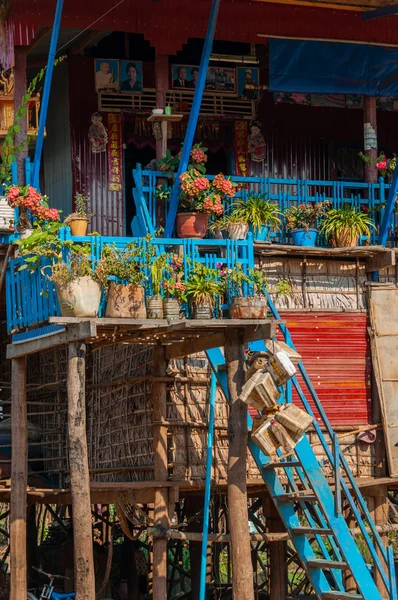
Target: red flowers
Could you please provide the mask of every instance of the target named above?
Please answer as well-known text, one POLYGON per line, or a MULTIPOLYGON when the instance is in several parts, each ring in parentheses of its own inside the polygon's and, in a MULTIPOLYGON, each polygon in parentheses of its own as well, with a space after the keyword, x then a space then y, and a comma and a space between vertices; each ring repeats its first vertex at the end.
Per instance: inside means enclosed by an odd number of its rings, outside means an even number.
POLYGON ((224 209, 221 198, 218 194, 213 194, 205 198, 203 205, 203 212, 210 215, 214 214, 216 216, 222 216, 224 209))
POLYGON ((235 188, 232 182, 228 179, 226 179, 222 173, 215 176, 213 182, 213 186, 218 190, 230 198, 233 198, 235 195, 235 188))
POLYGON ((197 163, 203 163, 207 162, 207 158, 208 158, 205 152, 200 148, 193 148, 191 151, 190 155, 193 160, 197 163))
POLYGON ((34 187, 30 186, 21 187, 13 185, 6 190, 6 195, 9 206, 13 208, 20 207, 23 212, 29 210, 34 217, 48 221, 58 221, 60 216, 58 210, 54 208, 48 208, 46 197, 42 196, 34 187))

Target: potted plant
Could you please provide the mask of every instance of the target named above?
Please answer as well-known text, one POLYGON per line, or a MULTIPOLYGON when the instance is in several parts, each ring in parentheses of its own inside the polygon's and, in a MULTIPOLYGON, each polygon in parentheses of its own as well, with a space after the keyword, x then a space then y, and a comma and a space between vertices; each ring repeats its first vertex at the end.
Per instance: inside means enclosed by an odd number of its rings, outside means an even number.
MULTIPOLYGON (((92 271, 92 262, 88 253, 89 247, 87 249, 83 248, 70 252, 66 261, 62 259, 55 263, 51 267, 51 274, 46 276, 55 284, 62 316, 69 317, 97 317, 101 298, 101 287, 96 270, 92 271)), ((48 268, 44 266, 43 271, 48 268)))
POLYGON ((72 236, 86 236, 89 220, 89 218, 94 215, 88 212, 88 205, 89 201, 88 196, 78 193, 75 197, 75 205, 76 211, 67 216, 65 220, 64 219, 64 224, 70 227, 72 236))
MULTIPOLYGON (((153 319, 163 319, 163 300, 161 295, 162 283, 167 264, 168 257, 165 252, 154 257, 151 262, 149 269, 150 275, 150 280, 152 295, 147 295, 146 300, 148 318, 153 319)), ((150 247, 154 249, 154 245, 150 247)))
POLYGON ((200 263, 195 263, 194 267, 189 276, 186 286, 186 292, 190 305, 194 319, 211 319, 216 300, 223 295, 225 288, 224 281, 220 276, 220 272, 216 269, 209 268, 200 263))
POLYGON ((300 246, 315 246, 318 234, 317 225, 317 220, 325 216, 332 205, 328 200, 323 202, 311 202, 307 204, 301 204, 297 206, 291 206, 286 210, 284 215, 286 223, 286 230, 292 234, 293 245, 300 246))
POLYGON ((106 246, 96 269, 97 275, 103 283, 104 288, 109 284, 107 298, 106 317, 115 317, 145 319, 147 315, 145 303, 145 293, 143 285, 146 279, 145 267, 147 260, 145 248, 132 243, 120 250, 114 246, 106 246))
POLYGON ((17 225, 17 229, 21 238, 25 238, 32 234, 33 230, 33 221, 38 220, 39 222, 48 221, 58 221, 60 217, 58 209, 53 208, 49 208, 47 196, 41 195, 37 189, 29 185, 23 187, 14 185, 6 186, 6 197, 9 206, 14 209, 19 209, 19 213, 17 225))
POLYGON ((320 226, 320 230, 334 246, 341 247, 353 247, 357 245, 359 236, 370 236, 370 230, 374 227, 374 223, 371 217, 366 213, 350 205, 346 205, 338 209, 333 208, 329 210, 324 220, 320 226))
POLYGON ((243 270, 242 265, 238 264, 232 269, 228 269, 226 274, 228 290, 232 298, 230 309, 230 316, 234 319, 259 319, 266 318, 267 314, 267 301, 264 292, 268 284, 265 272, 261 268, 249 269, 247 273, 243 270), (251 294, 254 290, 254 295, 251 294))
MULTIPOLYGON (((231 214, 236 220, 241 219, 240 223, 248 223, 248 229, 254 234, 255 241, 265 241, 268 237, 270 227, 276 227, 280 222, 279 216, 280 212, 277 205, 270 201, 264 195, 249 195, 247 200, 241 199, 236 200, 232 206, 232 210, 231 214)), ((243 239, 241 238, 231 237, 236 233, 238 221, 235 221, 235 228, 231 224, 230 233, 231 239, 243 239)), ((244 235, 242 230, 241 235, 244 235)))
POLYGON ((163 312, 166 319, 174 320, 180 318, 181 310, 181 304, 187 300, 186 289, 186 281, 183 279, 184 275, 184 257, 178 254, 173 254, 167 270, 166 275, 162 282, 162 286, 165 296, 163 299, 163 312))

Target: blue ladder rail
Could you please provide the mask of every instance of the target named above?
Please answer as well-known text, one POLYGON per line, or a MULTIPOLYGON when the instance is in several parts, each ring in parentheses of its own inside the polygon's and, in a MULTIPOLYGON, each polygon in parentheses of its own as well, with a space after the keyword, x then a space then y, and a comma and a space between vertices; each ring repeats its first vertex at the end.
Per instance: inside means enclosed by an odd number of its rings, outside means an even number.
MULTIPOLYGON (((333 492, 306 436, 298 443, 292 456, 273 463, 249 438, 249 447, 258 468, 277 508, 314 589, 319 598, 341 598, 383 600, 369 569, 341 512, 343 494, 355 517, 374 564, 374 570, 379 573, 391 600, 398 600, 392 547, 385 548, 373 522, 357 484, 344 456, 340 451, 337 438, 328 421, 322 406, 301 361, 298 367, 332 442, 332 450, 315 419, 314 426, 335 475, 335 491, 333 492), (342 570, 350 570, 358 588, 358 594, 349 594, 344 590, 342 570), (282 469, 288 483, 288 493, 283 487, 278 473, 282 469), (299 505, 307 524, 300 522, 295 509, 299 505), (318 542, 315 549, 310 540, 318 542), (343 473, 348 481, 343 478, 343 473)), ((224 394, 228 397, 228 391, 224 357, 221 348, 207 350, 207 356, 224 394)), ((292 382, 296 389, 306 411, 314 415, 297 379, 293 378, 292 382)), ((279 325, 286 343, 294 348, 289 331, 284 325, 279 325)), ((266 351, 264 341, 250 343, 250 349, 254 351, 266 351)), ((279 313, 268 295, 268 303, 274 318, 280 319, 279 313)), ((248 414, 249 430, 252 424, 251 418, 248 414)))

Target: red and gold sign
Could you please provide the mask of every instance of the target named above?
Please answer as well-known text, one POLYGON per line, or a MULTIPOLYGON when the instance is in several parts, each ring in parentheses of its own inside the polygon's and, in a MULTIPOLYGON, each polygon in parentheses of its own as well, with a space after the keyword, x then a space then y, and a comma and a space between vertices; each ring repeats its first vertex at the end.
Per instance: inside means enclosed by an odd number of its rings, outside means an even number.
POLYGON ((235 122, 235 129, 234 133, 235 141, 235 175, 245 177, 249 175, 248 168, 248 122, 245 120, 239 120, 235 122))
POLYGON ((108 187, 109 191, 118 192, 122 191, 123 187, 122 174, 122 116, 118 113, 108 113, 108 136, 109 140, 108 145, 108 187))

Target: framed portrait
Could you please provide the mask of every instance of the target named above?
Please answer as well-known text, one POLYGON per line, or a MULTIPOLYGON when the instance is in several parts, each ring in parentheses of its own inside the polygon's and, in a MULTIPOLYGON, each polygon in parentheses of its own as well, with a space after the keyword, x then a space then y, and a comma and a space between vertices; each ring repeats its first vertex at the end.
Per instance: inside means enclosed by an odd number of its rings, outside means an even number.
POLYGON ((236 94, 236 72, 235 67, 211 66, 208 69, 205 87, 206 91, 222 92, 227 93, 236 94))
POLYGON ((196 82, 199 74, 199 67, 190 65, 172 65, 172 89, 187 89, 194 90, 196 86, 196 82))
POLYGON ((141 61, 129 60, 120 60, 120 91, 123 93, 137 94, 143 92, 143 64, 141 61))
POLYGON ((116 59, 95 59, 94 63, 95 71, 95 88, 97 92, 105 91, 112 92, 119 91, 120 86, 119 71, 119 61, 116 59))
POLYGON ((238 97, 249 100, 257 100, 259 96, 259 91, 254 89, 250 89, 249 85, 250 86, 259 86, 259 69, 255 67, 244 66, 240 66, 236 68, 237 73, 237 77, 238 97))

